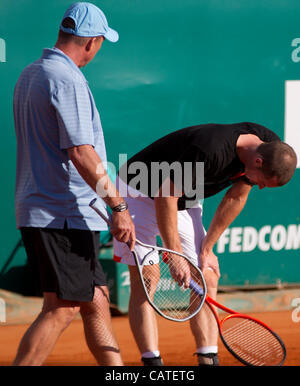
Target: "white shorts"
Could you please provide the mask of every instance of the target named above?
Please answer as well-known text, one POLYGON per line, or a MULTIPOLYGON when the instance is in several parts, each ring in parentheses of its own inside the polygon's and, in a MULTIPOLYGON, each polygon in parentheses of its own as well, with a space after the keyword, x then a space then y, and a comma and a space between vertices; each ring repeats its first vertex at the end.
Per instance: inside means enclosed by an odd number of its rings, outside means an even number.
MULTIPOLYGON (((135 191, 126 185, 127 192, 124 191, 124 184, 118 179, 117 185, 121 193, 128 204, 130 214, 135 225, 136 238, 144 243, 152 245, 157 245, 157 236, 159 236, 159 231, 156 219, 155 207, 154 200, 135 191)), ((180 211, 178 211, 178 232, 180 237, 182 248, 182 252, 191 259, 193 263, 200 266, 200 262, 199 257, 201 245, 206 233, 202 223, 202 204, 195 207, 180 211)), ((114 253, 114 260, 129 265, 135 265, 134 259, 127 245, 114 239, 113 241, 114 253)), ((150 251, 148 249, 136 243, 135 250, 140 260, 150 251)))

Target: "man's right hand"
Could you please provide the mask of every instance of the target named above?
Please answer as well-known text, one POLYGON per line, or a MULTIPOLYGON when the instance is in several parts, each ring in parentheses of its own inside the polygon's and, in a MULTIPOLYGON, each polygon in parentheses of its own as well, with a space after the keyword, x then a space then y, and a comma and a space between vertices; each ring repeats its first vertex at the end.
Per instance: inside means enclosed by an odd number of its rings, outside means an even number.
POLYGON ((128 210, 120 212, 113 212, 112 215, 112 225, 111 232, 114 237, 119 241, 122 242, 127 243, 131 251, 132 249, 133 251, 135 244, 136 237, 135 234, 135 227, 128 210))
POLYGON ((179 284, 179 286, 183 285, 185 287, 183 288, 188 288, 190 283, 191 275, 189 264, 185 261, 185 259, 180 256, 173 254, 169 253, 168 260, 169 268, 171 275, 175 281, 179 284))

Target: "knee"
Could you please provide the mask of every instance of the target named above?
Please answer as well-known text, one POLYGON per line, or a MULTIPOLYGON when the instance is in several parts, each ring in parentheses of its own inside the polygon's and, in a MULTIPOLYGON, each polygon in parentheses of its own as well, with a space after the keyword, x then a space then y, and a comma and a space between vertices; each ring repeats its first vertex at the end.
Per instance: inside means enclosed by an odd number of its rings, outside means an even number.
POLYGON ((219 277, 211 270, 205 270, 204 273, 205 280, 207 285, 207 291, 209 296, 215 298, 217 293, 219 277))
MULTIPOLYGON (((130 271, 130 301, 136 303, 140 303, 147 302, 147 297, 145 293, 144 288, 138 273, 137 271, 130 271)), ((144 284, 147 292, 150 297, 154 296, 155 291, 158 284, 159 279, 158 279, 154 276, 148 273, 150 272, 146 270, 146 274, 144 271, 144 284)))
POLYGON ((95 290, 93 300, 90 302, 82 302, 80 308, 80 312, 82 317, 84 318, 92 316, 97 316, 106 314, 110 312, 110 302, 109 289, 105 286, 98 286, 100 287, 95 287, 95 290))
POLYGON ((79 311, 79 307, 75 306, 67 306, 63 307, 59 307, 42 311, 48 319, 52 321, 53 325, 57 328, 61 330, 64 330, 74 319, 78 313, 79 311))
POLYGON ((130 308, 139 306, 140 304, 147 303, 147 298, 143 287, 140 278, 136 273, 130 272, 130 293, 129 304, 130 308))

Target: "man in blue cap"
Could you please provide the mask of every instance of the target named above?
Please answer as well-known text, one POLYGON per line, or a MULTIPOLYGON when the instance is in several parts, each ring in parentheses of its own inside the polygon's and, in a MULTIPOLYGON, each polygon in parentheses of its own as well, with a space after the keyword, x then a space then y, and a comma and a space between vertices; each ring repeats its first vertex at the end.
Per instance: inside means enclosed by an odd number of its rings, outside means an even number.
POLYGON ((135 239, 134 226, 128 212, 126 203, 108 177, 105 169, 106 153, 100 117, 87 82, 80 69, 92 60, 105 40, 116 42, 119 34, 109 27, 105 16, 99 8, 89 3, 75 3, 68 8, 61 22, 58 39, 54 48, 44 50, 41 58, 24 69, 16 85, 14 96, 14 114, 17 143, 17 167, 15 201, 17 226, 20 230, 30 265, 39 279, 39 287, 42 291, 44 299, 42 311, 24 335, 13 365, 41 365, 49 355, 61 333, 80 311, 82 317, 87 345, 100 365, 123 365, 122 358, 112 330, 109 306, 109 294, 102 269, 98 261, 99 241, 99 231, 106 230, 106 226, 95 212, 88 205, 95 195, 95 190, 103 199, 103 209, 106 203, 113 211, 113 234, 119 241, 126 242, 133 248, 135 239))

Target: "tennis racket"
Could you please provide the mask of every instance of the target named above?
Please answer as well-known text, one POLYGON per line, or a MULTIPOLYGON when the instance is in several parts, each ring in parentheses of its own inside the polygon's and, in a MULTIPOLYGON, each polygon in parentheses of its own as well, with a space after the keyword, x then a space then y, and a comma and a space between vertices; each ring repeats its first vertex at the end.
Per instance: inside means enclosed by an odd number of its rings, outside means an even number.
POLYGON ((241 362, 246 365, 255 366, 282 366, 286 357, 286 349, 284 344, 280 338, 272 329, 262 322, 245 314, 241 314, 226 307, 218 303, 213 299, 206 295, 206 303, 213 313, 217 322, 220 337, 224 345, 231 354, 241 362), (214 308, 214 306, 229 314, 221 320, 214 308))
MULTIPOLYGON (((148 301, 153 308, 162 316, 167 319, 174 321, 181 322, 187 321, 197 314, 203 306, 207 292, 206 284, 201 271, 197 266, 193 264, 187 256, 178 252, 161 247, 146 244, 136 239, 136 243, 145 248, 146 252, 142 259, 139 259, 135 250, 131 251, 138 269, 140 279, 148 301), (188 273, 189 277, 189 286, 184 287, 181 283, 177 283, 172 277, 172 264, 176 264, 176 269, 181 269, 188 273)), ((111 219, 106 217, 97 204, 97 197, 91 201, 89 205, 111 226, 111 219)))

